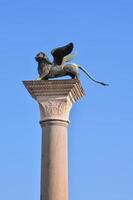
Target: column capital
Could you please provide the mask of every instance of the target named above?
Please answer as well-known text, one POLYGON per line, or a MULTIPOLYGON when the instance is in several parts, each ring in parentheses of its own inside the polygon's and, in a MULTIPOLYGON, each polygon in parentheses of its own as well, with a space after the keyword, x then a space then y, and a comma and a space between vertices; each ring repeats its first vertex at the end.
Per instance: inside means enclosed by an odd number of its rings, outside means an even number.
POLYGON ((23 81, 24 84, 27 89, 31 95, 39 104, 41 116, 41 121, 54 120, 69 121, 69 113, 73 103, 80 99, 84 95, 84 91, 82 87, 81 86, 80 81, 76 79, 72 79, 70 80, 48 80, 44 81, 44 80, 27 81, 23 81))

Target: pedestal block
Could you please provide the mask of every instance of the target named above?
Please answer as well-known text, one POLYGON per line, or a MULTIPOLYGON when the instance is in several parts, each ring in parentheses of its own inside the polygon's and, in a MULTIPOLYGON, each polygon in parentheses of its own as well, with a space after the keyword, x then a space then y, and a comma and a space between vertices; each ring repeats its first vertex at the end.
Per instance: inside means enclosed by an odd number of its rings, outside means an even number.
POLYGON ((69 122, 69 114, 73 103, 79 99, 85 94, 80 84, 79 80, 75 79, 71 80, 64 80, 32 81, 23 81, 25 86, 33 98, 37 101, 39 105, 41 118, 40 122, 42 129, 42 145, 41 168, 41 200, 68 200, 68 160, 67 133, 67 129, 69 122))

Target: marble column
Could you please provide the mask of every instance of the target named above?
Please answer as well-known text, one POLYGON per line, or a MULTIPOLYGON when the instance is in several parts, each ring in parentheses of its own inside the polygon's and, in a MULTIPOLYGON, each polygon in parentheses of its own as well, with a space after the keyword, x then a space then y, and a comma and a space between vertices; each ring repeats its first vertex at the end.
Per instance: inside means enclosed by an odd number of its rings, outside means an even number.
POLYGON ((39 105, 41 118, 40 122, 42 129, 42 146, 41 167, 41 200, 68 200, 68 161, 67 130, 69 123, 69 114, 73 103, 79 99, 85 94, 79 82, 76 78, 71 80, 59 80, 37 81, 23 81, 25 86, 33 98, 37 101, 39 105))

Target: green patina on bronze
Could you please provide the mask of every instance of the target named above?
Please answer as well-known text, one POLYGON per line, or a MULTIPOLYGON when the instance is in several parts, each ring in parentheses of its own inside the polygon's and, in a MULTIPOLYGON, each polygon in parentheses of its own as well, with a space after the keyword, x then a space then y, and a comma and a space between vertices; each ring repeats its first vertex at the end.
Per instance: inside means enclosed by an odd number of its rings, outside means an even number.
POLYGON ((65 46, 56 48, 51 51, 51 53, 53 57, 53 62, 50 61, 45 53, 43 52, 38 53, 35 58, 38 63, 38 70, 39 76, 38 80, 47 80, 50 78, 54 78, 58 77, 69 76, 73 79, 75 78, 79 79, 79 69, 81 69, 91 80, 104 86, 107 86, 108 84, 98 81, 91 76, 82 66, 75 64, 72 63, 66 64, 68 62, 74 57, 74 54, 72 53, 73 47, 74 49, 73 43, 70 43, 66 45, 65 46))

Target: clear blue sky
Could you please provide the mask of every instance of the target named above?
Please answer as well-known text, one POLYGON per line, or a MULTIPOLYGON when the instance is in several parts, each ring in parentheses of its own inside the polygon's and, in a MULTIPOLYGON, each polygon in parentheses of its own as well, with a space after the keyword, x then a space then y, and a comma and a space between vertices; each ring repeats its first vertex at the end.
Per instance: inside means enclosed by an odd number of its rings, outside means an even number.
POLYGON ((0 102, 0 178, 0 199, 5 200, 38 200, 40 192, 39 184, 40 182, 40 161, 41 129, 38 123, 40 119, 38 105, 30 96, 22 84, 22 80, 31 80, 37 78, 37 64, 33 57, 40 51, 45 51, 50 57, 50 51, 53 47, 57 47, 73 41, 77 55, 74 62, 82 65, 92 74, 98 79, 108 82, 111 85, 107 88, 94 84, 81 72, 81 82, 87 95, 81 101, 74 105, 70 116, 71 122, 69 130, 69 200, 133 200, 133 94, 132 90, 133 84, 133 0, 95 0, 73 1, 69 0, 65 1, 61 0, 50 1, 44 0, 26 0, 20 1, 14 0, 10 1, 6 0, 0 0, 0 39, 1 43, 0 48, 0 76, 1 95, 0 102))

